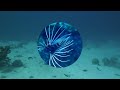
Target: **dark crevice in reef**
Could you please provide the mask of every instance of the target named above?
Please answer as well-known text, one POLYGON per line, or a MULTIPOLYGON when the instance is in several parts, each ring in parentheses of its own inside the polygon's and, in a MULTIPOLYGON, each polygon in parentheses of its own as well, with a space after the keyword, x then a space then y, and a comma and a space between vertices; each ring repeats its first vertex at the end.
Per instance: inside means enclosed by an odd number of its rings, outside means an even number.
POLYGON ((21 60, 16 60, 11 63, 11 60, 8 56, 9 53, 11 53, 11 49, 10 46, 0 46, 0 72, 5 73, 6 73, 10 72, 14 70, 14 68, 23 66, 23 62, 22 64, 21 60))

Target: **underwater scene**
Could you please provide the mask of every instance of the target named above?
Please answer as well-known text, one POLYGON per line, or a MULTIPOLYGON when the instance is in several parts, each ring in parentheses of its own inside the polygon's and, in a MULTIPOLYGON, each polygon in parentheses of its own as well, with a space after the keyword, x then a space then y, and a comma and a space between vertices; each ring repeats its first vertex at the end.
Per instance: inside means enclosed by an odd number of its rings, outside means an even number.
POLYGON ((120 11, 0 11, 0 79, 120 79, 120 11))

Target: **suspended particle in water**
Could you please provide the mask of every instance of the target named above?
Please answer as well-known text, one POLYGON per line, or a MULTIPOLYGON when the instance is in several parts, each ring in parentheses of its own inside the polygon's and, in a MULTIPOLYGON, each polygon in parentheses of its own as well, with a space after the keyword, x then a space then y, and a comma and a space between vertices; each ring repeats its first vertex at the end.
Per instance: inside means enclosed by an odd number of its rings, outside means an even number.
POLYGON ((62 22, 56 22, 51 24, 47 26, 46 26, 40 34, 37 42, 38 51, 41 57, 45 62, 48 65, 59 68, 66 67, 72 64, 77 60, 78 60, 79 57, 81 53, 82 49, 82 42, 80 34, 77 30, 77 29, 72 26, 69 24, 62 22))

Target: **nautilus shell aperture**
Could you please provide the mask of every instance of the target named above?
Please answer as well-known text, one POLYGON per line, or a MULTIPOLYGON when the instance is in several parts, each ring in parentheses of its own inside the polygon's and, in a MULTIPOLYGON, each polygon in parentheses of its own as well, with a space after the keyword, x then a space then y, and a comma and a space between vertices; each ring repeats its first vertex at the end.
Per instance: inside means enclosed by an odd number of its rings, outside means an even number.
POLYGON ((41 57, 45 62, 47 64, 51 66, 59 68, 66 67, 72 64, 77 60, 78 60, 79 57, 81 53, 82 49, 82 42, 80 34, 74 27, 69 24, 62 22, 56 22, 54 23, 53 23, 45 27, 40 34, 37 42, 38 51, 41 57))

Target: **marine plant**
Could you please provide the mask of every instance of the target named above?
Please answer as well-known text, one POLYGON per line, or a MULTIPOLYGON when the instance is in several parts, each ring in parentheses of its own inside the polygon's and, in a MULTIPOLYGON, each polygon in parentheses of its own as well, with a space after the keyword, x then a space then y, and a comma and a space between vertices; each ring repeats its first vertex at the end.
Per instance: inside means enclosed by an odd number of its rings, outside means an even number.
POLYGON ((10 59, 7 55, 11 52, 10 47, 11 46, 0 46, 0 67, 9 66, 10 64, 10 59))

